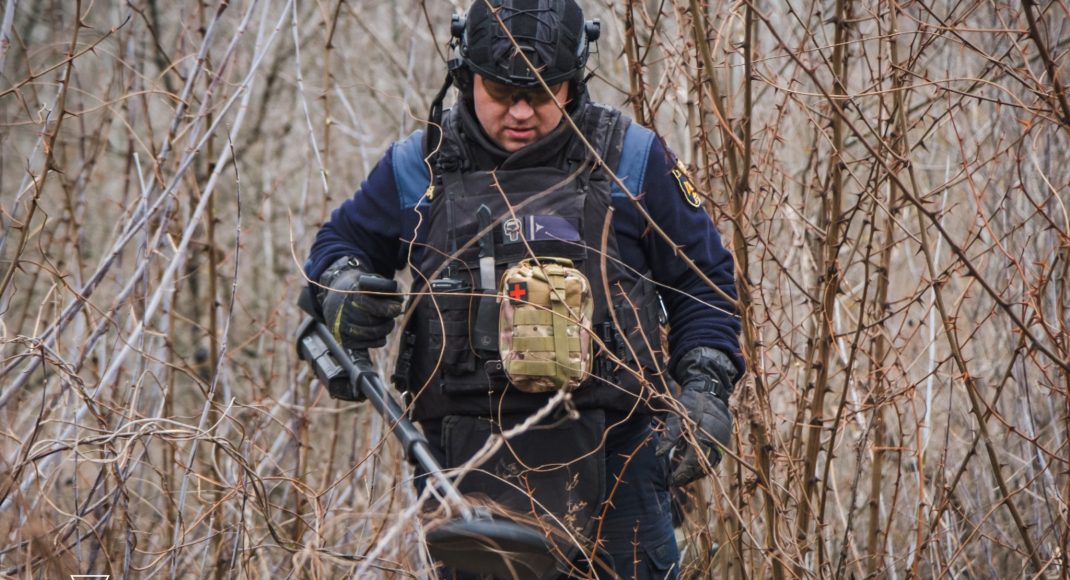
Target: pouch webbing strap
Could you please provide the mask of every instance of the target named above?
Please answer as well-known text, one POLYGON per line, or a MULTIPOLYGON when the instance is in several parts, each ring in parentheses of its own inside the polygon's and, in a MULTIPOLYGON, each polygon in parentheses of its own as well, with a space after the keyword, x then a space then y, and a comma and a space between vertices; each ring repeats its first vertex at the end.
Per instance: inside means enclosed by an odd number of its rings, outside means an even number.
POLYGON ((516 309, 513 314, 514 319, 513 323, 515 326, 530 325, 548 325, 552 324, 553 313, 547 310, 541 310, 529 308, 523 309, 516 309))
POLYGON ((510 364, 509 373, 517 375, 554 377, 558 370, 558 364, 554 361, 549 361, 525 359, 513 361, 510 364))
POLYGON ((553 265, 546 268, 547 277, 551 287, 550 295, 551 307, 553 314, 553 342, 555 359, 559 366, 553 377, 554 381, 563 387, 575 370, 570 366, 568 328, 570 317, 569 308, 566 302, 566 282, 564 273, 559 266, 553 265))
MULTIPOLYGON (((530 352, 556 352, 558 340, 556 336, 514 336, 512 339, 512 346, 514 350, 530 352)), ((580 351, 580 342, 579 337, 567 337, 567 349, 570 351, 580 351)))

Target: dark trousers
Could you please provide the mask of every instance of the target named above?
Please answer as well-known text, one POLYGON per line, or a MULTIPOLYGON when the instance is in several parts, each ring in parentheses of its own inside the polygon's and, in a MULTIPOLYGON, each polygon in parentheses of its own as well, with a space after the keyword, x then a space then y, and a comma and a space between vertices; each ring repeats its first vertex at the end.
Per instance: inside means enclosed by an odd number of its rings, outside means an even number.
POLYGON ((659 435, 645 422, 607 438, 606 458, 607 464, 607 484, 606 497, 610 500, 600 535, 606 550, 612 557, 614 570, 621 578, 653 579, 678 578, 680 556, 672 524, 667 457, 656 457, 654 452, 659 435), (618 474, 622 476, 619 484, 616 483, 618 474))
MULTIPOLYGON (((652 430, 649 419, 643 418, 615 425, 606 439, 606 502, 597 510, 602 524, 596 521, 592 533, 599 540, 604 552, 611 559, 614 572, 622 579, 677 579, 679 572, 680 556, 673 531, 667 457, 657 457, 654 452, 659 435, 652 430)), ((441 448, 441 422, 429 421, 421 424, 435 454, 444 461, 445 453, 441 448)), ((442 577, 464 579, 479 577, 443 570, 442 577)), ((596 567, 593 577, 610 577, 596 567)), ((422 491, 423 478, 417 477, 417 486, 422 491)))

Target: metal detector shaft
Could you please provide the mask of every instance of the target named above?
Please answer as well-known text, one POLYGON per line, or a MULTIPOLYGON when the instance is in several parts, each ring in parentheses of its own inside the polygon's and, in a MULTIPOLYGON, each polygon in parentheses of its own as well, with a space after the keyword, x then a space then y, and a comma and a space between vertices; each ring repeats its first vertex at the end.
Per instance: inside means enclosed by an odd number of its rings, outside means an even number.
POLYGON ((351 384, 363 394, 379 414, 393 423, 392 432, 402 443, 406 456, 414 460, 428 473, 441 493, 458 509, 465 520, 472 520, 475 516, 465 500, 450 480, 443 474, 441 466, 430 451, 429 444, 423 435, 407 417, 403 408, 389 392, 376 371, 371 368, 370 358, 367 351, 349 351, 337 342, 326 325, 315 317, 310 303, 311 297, 306 289, 298 302, 301 308, 314 316, 304 322, 301 336, 307 336, 310 331, 325 345, 335 361, 343 368, 351 384))

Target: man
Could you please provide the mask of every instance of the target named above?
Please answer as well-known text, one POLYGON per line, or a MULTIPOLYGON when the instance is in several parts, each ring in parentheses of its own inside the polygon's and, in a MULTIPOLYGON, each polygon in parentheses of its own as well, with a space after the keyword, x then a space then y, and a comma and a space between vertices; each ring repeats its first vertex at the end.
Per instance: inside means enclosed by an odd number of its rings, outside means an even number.
MULTIPOLYGON (((412 401, 412 411, 445 466, 459 467, 493 434, 517 426, 564 389, 567 401, 460 482, 461 489, 542 519, 557 530, 586 538, 585 555, 597 543, 621 578, 675 578, 681 563, 672 528, 669 489, 704 477, 721 458, 717 447, 729 445, 732 421, 726 402, 744 367, 738 355, 739 324, 734 314, 733 262, 681 166, 655 135, 613 110, 588 100, 585 67, 590 43, 598 38, 598 21, 586 21, 574 0, 475 0, 464 19, 454 17, 455 57, 447 81, 432 108, 430 127, 394 144, 355 194, 335 211, 316 236, 306 268, 327 324, 343 344, 356 350, 382 346, 403 308, 401 293, 357 291, 359 287, 380 287, 402 267, 414 273, 395 381, 412 401), (456 104, 443 114, 440 102, 452 82, 460 90, 456 104), (659 328, 669 324, 667 366, 659 328)), ((334 392, 332 396, 354 400, 356 393, 334 392)))

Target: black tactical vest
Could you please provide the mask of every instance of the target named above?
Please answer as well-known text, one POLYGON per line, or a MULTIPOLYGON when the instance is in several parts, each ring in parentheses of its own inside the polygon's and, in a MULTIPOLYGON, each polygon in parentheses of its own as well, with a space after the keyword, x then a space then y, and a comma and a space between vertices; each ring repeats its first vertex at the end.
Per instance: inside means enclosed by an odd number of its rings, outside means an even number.
MULTIPOLYGON (((611 181, 580 138, 569 138, 562 166, 485 171, 472 168, 456 108, 448 112, 443 122, 443 143, 434 160, 433 185, 426 236, 413 283, 415 309, 407 327, 402 355, 408 370, 405 388, 415 400, 414 415, 419 421, 451 415, 492 415, 531 412, 541 407, 552 394, 527 394, 511 386, 503 375, 497 349, 497 288, 482 288, 479 258, 493 256, 495 286, 508 267, 527 257, 566 257, 589 278, 596 299, 592 330, 600 342, 592 376, 572 394, 577 408, 596 408, 650 414, 650 397, 663 380, 650 374, 656 356, 661 356, 659 301, 648 272, 635 272, 620 261, 612 220, 611 181)), ((617 167, 629 119, 613 109, 588 103, 572 118, 608 167, 617 167)))

